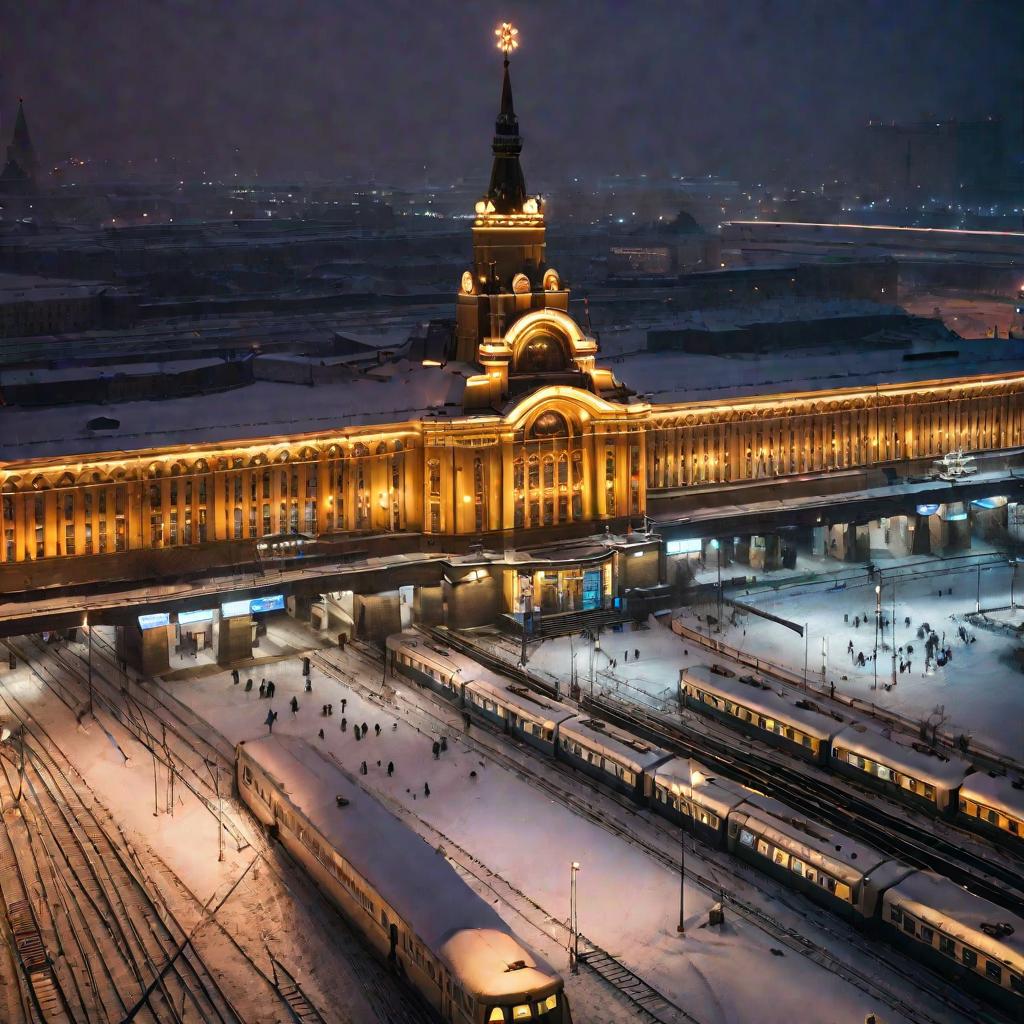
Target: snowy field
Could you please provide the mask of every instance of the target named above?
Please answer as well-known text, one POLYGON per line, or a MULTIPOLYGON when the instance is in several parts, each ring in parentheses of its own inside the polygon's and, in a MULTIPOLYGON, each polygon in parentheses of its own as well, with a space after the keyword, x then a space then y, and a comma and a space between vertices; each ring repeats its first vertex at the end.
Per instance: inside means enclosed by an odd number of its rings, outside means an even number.
MULTIPOLYGON (((570 862, 580 860, 579 896, 581 932, 707 1024, 862 1021, 867 1013, 882 1010, 876 999, 788 949, 782 957, 767 934, 730 914, 723 929, 701 927, 712 899, 701 889, 687 885, 687 938, 676 935, 679 877, 608 831, 578 816, 517 773, 489 762, 477 725, 464 736, 460 716, 429 701, 429 714, 447 716, 448 751, 435 761, 431 748, 443 727, 423 710, 424 697, 408 682, 396 679, 396 707, 386 709, 314 669, 314 692, 305 694, 298 658, 267 667, 278 689, 273 703, 234 687, 229 672, 164 685, 233 742, 265 733, 265 718, 271 703, 280 716, 275 729, 303 737, 330 752, 354 773, 367 761, 364 783, 429 838, 487 866, 485 894, 521 936, 565 972, 570 862), (356 741, 352 725, 365 722, 370 728, 365 740, 356 741), (808 994, 817 994, 814 1013, 808 1017, 808 994), (325 701, 334 704, 333 717, 320 714, 325 701), (288 710, 292 695, 300 702, 297 715, 288 710), (396 767, 392 778, 386 773, 389 761, 396 767)), ((762 900, 772 913, 833 948, 838 922, 764 879, 743 895, 762 900)), ((578 1024, 607 1024, 636 1018, 586 971, 566 981, 578 1024)), ((380 667, 351 652, 331 655, 345 670, 371 688, 381 686, 380 667)), ((662 631, 675 656, 672 671, 678 673, 679 639, 662 631)), ((904 1019, 885 1006, 882 1017, 888 1024, 904 1019)), ((860 955, 855 949, 833 950, 856 963, 860 955)), ((909 989, 908 982, 886 976, 889 987, 909 989)), ((649 828, 645 813, 636 815, 638 828, 649 828)), ((907 991, 911 1004, 925 998, 907 991)))

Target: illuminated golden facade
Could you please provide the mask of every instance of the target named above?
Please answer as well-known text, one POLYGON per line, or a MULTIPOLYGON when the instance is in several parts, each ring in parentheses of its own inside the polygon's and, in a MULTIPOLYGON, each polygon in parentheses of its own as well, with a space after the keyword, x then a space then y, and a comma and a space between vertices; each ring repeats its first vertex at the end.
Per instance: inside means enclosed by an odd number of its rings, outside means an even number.
POLYGON ((457 301, 456 357, 480 368, 466 383, 463 414, 284 437, 248 437, 225 443, 0 462, 0 564, 92 557, 105 559, 159 549, 196 548, 211 566, 238 563, 265 536, 299 532, 320 538, 423 535, 435 550, 454 537, 522 548, 552 538, 643 525, 650 497, 677 489, 800 476, 904 464, 962 447, 976 452, 1024 446, 1024 373, 926 381, 907 384, 653 406, 637 399, 597 361, 598 345, 569 314, 569 291, 545 259, 545 223, 540 199, 527 195, 519 162, 520 143, 505 55, 505 75, 494 145, 494 172, 473 224, 473 264, 463 275, 457 301))

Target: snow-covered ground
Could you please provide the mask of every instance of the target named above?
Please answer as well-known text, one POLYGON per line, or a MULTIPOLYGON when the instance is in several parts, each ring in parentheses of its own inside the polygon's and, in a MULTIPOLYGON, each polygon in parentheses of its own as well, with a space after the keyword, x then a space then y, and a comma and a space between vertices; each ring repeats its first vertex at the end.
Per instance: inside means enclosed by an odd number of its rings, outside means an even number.
MULTIPOLYGON (((412 684, 396 680, 396 708, 388 710, 314 669, 313 693, 305 693, 298 658, 274 664, 270 673, 278 689, 272 703, 233 686, 229 672, 164 685, 233 742, 263 734, 270 704, 280 713, 276 729, 303 737, 329 751, 354 773, 366 762, 364 783, 429 835, 454 844, 496 876, 485 891, 514 929, 565 970, 565 920, 568 915, 570 862, 580 860, 579 909, 581 931, 707 1024, 722 1022, 862 1021, 867 1013, 881 1010, 875 999, 803 957, 780 949, 764 932, 731 915, 723 929, 703 928, 711 898, 702 890, 687 884, 687 938, 676 934, 679 876, 601 827, 577 815, 524 778, 489 761, 472 729, 464 736, 458 716, 449 713, 448 751, 435 761, 430 750, 439 728, 418 709, 424 698, 412 684), (524 917, 514 907, 520 897, 546 912, 540 919, 524 917), (368 737, 357 742, 352 726, 367 723, 368 737), (297 715, 288 710, 293 694, 300 704, 297 715), (332 717, 321 714, 325 702, 335 706, 332 717), (808 998, 815 998, 813 1015, 808 1016, 808 998), (394 777, 387 776, 388 762, 394 762, 394 777)), ((585 972, 567 981, 579 1024, 628 1019, 585 972)), ((786 916, 825 945, 835 945, 834 933, 815 935, 818 912, 764 880, 762 899, 774 915, 786 916)), ((345 670, 372 687, 380 685, 380 668, 352 652, 331 655, 345 670)), ((649 634, 672 650, 676 675, 680 642, 666 630, 649 634)), ((908 983, 888 976, 887 985, 909 989, 908 983)), ((900 1020, 887 1006, 882 1016, 888 1022, 900 1020)), ((622 634, 622 647, 643 634, 622 634)), ((856 961, 856 950, 833 950, 856 961)), ((826 915, 829 927, 843 927, 826 915)))
MULTIPOLYGON (((883 583, 880 598, 882 614, 890 623, 879 638, 877 662, 870 661, 875 649, 875 590, 866 577, 837 591, 826 583, 755 593, 739 600, 807 628, 807 639, 774 622, 754 615, 738 615, 735 626, 726 620, 718 637, 735 648, 803 674, 806 656, 808 677, 818 685, 834 683, 838 692, 894 710, 917 722, 942 709, 947 719, 944 729, 955 734, 963 733, 1014 758, 1024 759, 1020 722, 1024 719, 1024 675, 1013 654, 1021 644, 1008 633, 981 628, 962 619, 975 612, 978 600, 978 569, 964 568, 936 575, 931 572, 883 583), (926 623, 940 636, 940 646, 952 648, 952 659, 944 665, 926 665, 924 641, 917 632, 926 623), (892 686, 893 623, 895 623, 896 685, 892 686), (962 624, 973 642, 963 643, 957 632, 962 624), (866 661, 862 667, 854 659, 862 651, 866 661)), ((981 569, 981 606, 987 609, 1010 605, 1011 568, 1004 565, 981 569)), ((1015 585, 1014 601, 1024 598, 1015 585)))

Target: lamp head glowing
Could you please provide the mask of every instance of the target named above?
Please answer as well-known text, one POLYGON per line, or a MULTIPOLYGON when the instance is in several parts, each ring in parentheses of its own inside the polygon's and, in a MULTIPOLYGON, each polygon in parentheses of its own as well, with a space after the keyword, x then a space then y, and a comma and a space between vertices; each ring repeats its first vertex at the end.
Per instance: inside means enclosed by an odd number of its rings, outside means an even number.
POLYGON ((498 37, 497 48, 503 52, 507 61, 510 54, 518 47, 519 43, 517 37, 519 32, 511 23, 505 22, 500 25, 495 31, 495 36, 498 37))
POLYGON ((571 865, 572 869, 572 870, 577 871, 579 870, 581 866, 579 862, 575 861, 573 861, 571 865))

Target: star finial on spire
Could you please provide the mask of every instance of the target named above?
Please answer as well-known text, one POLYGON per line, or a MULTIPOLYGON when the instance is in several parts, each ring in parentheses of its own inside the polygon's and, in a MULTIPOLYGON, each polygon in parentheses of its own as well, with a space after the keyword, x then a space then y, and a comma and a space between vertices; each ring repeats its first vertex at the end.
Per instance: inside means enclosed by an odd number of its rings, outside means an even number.
POLYGON ((504 21, 495 31, 495 35, 498 37, 497 48, 504 53, 506 63, 510 55, 519 45, 518 38, 518 30, 510 23, 504 21))

